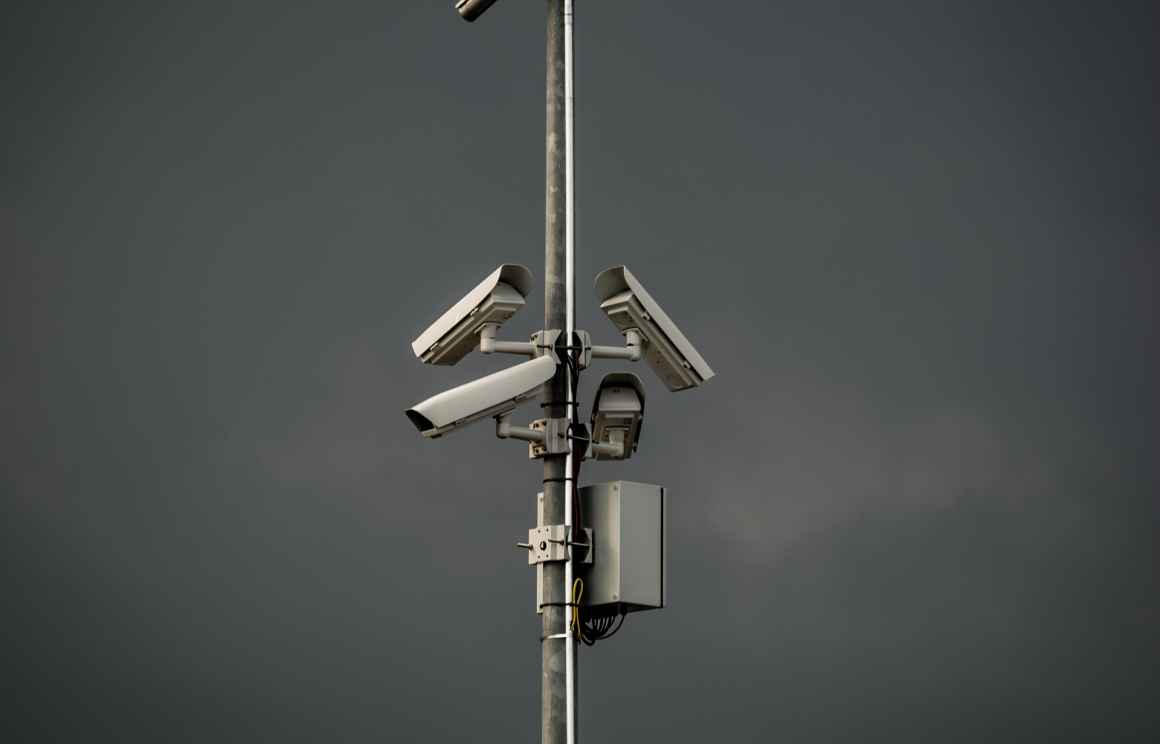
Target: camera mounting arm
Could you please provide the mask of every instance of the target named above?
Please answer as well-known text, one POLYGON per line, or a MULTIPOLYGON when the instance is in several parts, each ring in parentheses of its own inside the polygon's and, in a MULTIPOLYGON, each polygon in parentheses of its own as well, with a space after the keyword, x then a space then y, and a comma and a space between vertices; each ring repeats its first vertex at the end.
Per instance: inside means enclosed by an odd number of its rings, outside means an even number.
POLYGON ((495 417, 496 427, 496 437, 503 439, 514 439, 536 443, 544 443, 547 438, 546 430, 538 430, 527 427, 512 425, 510 412, 495 417))
POLYGON ((483 354, 500 353, 505 353, 533 357, 537 356, 535 342, 529 342, 500 341, 495 338, 500 326, 498 323, 484 323, 480 329, 479 334, 479 349, 483 354))
POLYGON ((589 451, 592 457, 599 459, 627 459, 628 455, 626 438, 626 429, 609 429, 607 442, 590 442, 589 451))
POLYGON ((625 347, 597 345, 591 345, 591 358, 614 359, 628 360, 633 362, 641 360, 644 338, 637 328, 631 328, 624 331, 625 347))
POLYGON ((510 421, 510 412, 495 415, 496 429, 496 437, 503 439, 514 439, 529 442, 529 458, 534 459, 540 458, 548 454, 565 454, 571 451, 571 445, 568 433, 568 421, 563 418, 540 419, 532 422, 528 427, 512 425, 510 421))

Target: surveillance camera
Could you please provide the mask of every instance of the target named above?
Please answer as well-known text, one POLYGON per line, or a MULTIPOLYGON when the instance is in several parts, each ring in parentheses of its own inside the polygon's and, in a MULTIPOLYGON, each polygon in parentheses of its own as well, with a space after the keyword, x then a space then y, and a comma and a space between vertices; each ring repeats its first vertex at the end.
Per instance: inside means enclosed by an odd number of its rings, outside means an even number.
POLYGON ((636 329, 643 338, 645 359, 672 392, 701 385, 714 375, 713 371, 673 322, 626 267, 619 266, 605 270, 596 277, 596 289, 602 308, 616 327, 625 335, 636 329))
POLYGON ((591 431, 591 456, 598 460, 619 460, 629 458, 637 449, 644 410, 645 395, 642 383, 634 373, 611 373, 603 378, 596 393, 592 408, 591 431))
POLYGON ((481 329, 487 324, 498 326, 507 320, 525 304, 525 299, 532 287, 533 279, 529 270, 521 265, 504 264, 498 268, 425 330, 412 344, 413 352, 425 363, 441 365, 454 365, 477 346, 481 329))
POLYGON ((552 355, 544 355, 438 394, 407 410, 406 414, 425 438, 436 438, 476 421, 508 413, 538 392, 540 386, 552 378, 558 362, 552 355))
POLYGON ((470 22, 475 20, 497 1, 495 0, 458 0, 455 7, 461 17, 470 22))

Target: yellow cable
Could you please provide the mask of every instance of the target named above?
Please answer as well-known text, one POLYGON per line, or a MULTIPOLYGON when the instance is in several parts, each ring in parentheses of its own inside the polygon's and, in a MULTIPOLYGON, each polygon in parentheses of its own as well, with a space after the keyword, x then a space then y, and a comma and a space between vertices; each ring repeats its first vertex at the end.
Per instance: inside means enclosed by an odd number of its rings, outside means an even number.
POLYGON ((571 623, 573 631, 576 635, 582 639, 582 630, 579 617, 579 610, 580 600, 583 594, 583 582, 581 578, 576 578, 573 584, 572 591, 572 619, 571 623))

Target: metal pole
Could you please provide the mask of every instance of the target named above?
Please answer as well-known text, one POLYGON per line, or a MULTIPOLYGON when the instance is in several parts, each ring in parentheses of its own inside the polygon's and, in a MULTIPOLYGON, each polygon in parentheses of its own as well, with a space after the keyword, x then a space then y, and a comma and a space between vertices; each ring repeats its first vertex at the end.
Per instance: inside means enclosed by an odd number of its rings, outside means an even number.
MULTIPOLYGON (((565 345, 571 344, 573 294, 572 289, 571 139, 570 104, 571 0, 548 0, 546 115, 545 329, 565 330, 565 345)), ((542 564, 541 593, 543 599, 541 635, 542 670, 541 687, 541 727, 543 744, 575 744, 576 640, 570 631, 571 562, 542 564)), ((544 457, 543 494, 543 524, 571 524, 571 457, 564 455, 549 455, 544 457)), ((554 418, 572 417, 568 366, 560 365, 554 378, 544 386, 545 415, 554 418)))
MULTIPOLYGON (((574 5, 573 0, 564 0, 565 124, 565 218, 566 320, 565 329, 567 346, 572 346, 575 327, 574 254, 575 244, 574 131, 574 5)), ((577 640, 569 623, 566 642, 566 690, 567 744, 575 744, 577 739, 578 697, 577 640)), ((580 374, 578 367, 566 369, 566 417, 570 425, 576 415, 572 374, 580 374)), ((564 521, 566 534, 571 538, 574 522, 572 493, 578 485, 570 480, 566 496, 564 521)), ((568 559, 565 564, 564 593, 572 602, 573 569, 572 548, 569 544, 567 551, 568 559)), ((565 471, 570 478, 575 474, 573 453, 570 447, 566 457, 565 471)), ((571 613, 567 613, 566 622, 570 619, 571 613)))

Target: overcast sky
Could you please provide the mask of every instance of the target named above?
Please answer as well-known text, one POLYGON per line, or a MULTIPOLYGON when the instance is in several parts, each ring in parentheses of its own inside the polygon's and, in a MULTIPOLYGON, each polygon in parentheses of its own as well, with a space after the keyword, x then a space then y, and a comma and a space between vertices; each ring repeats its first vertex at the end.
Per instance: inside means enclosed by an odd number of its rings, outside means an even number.
MULTIPOLYGON (((1155 4, 1038 3, 620 2, 578 1, 578 323, 603 344, 619 338, 595 305, 590 279, 608 265, 627 264, 718 372, 705 387, 672 395, 641 365, 650 403, 639 454, 628 462, 586 465, 583 480, 638 479, 671 489, 670 607, 629 617, 620 635, 581 653, 581 724, 586 741, 982 742, 1158 740, 1158 525, 1157 207, 1160 202, 1155 4)), ((473 356, 454 368, 421 366, 408 344, 433 319, 501 262, 525 263, 543 284, 544 3, 506 0, 469 26, 444 2, 154 2, 16 3, 0 28, 3 170, 0 211, 3 612, 0 737, 6 741, 215 742, 535 741, 539 730, 539 647, 532 572, 513 545, 533 522, 539 467, 485 423, 434 442, 421 439, 401 412, 413 402, 514 361, 473 356)), ((539 327, 540 289, 504 331, 516 339, 539 327)), ((599 375, 625 366, 601 362, 581 382, 586 402, 599 375)))

